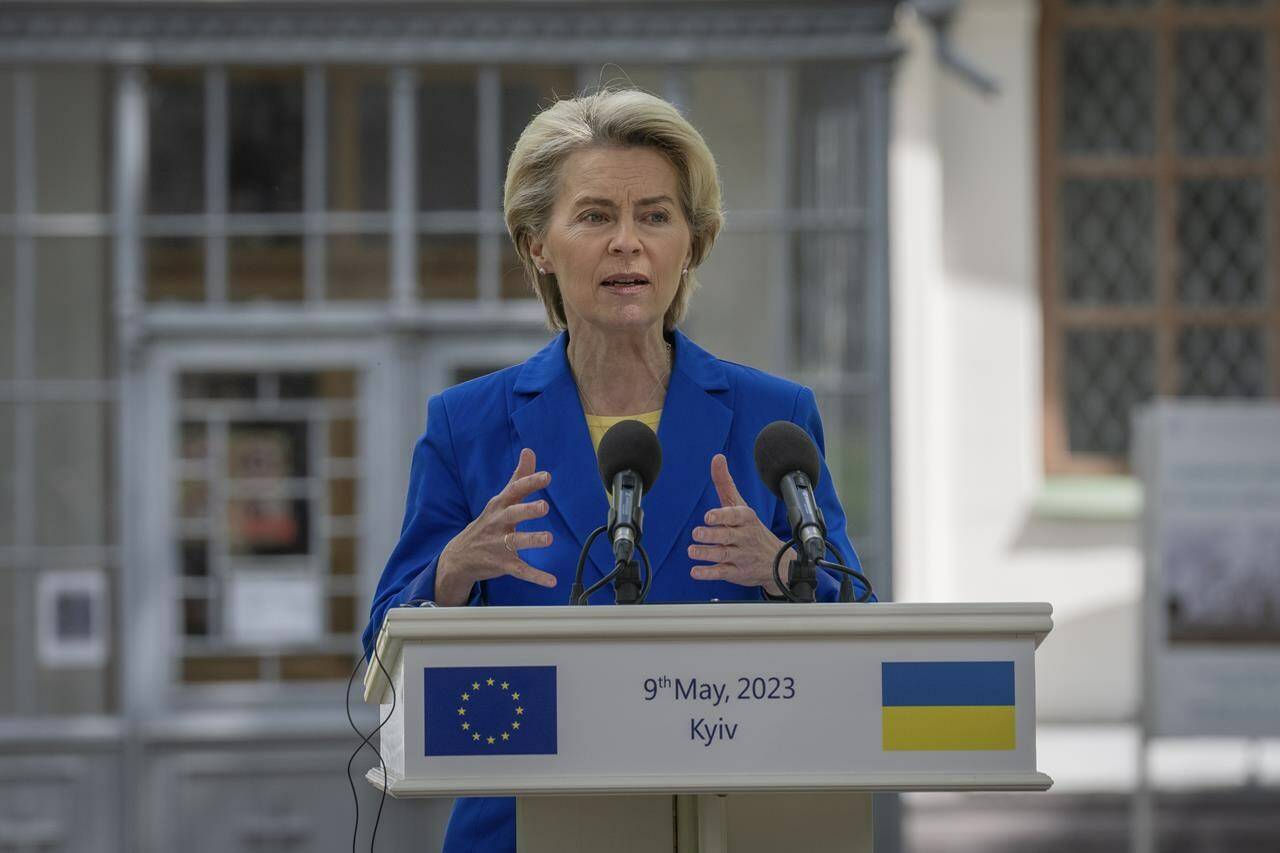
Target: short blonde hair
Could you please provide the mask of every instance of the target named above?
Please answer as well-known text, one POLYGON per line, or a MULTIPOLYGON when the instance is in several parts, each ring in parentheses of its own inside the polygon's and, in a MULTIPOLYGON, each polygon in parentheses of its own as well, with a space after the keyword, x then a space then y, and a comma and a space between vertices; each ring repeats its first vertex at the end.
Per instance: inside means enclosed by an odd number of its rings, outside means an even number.
POLYGON ((561 166, 572 153, 595 146, 645 147, 656 149, 671 163, 677 174, 679 200, 691 232, 691 261, 664 318, 664 330, 670 330, 684 319, 691 296, 698 286, 693 271, 708 255, 723 224, 720 185, 715 160, 700 133, 667 101, 637 89, 604 89, 593 94, 558 101, 533 117, 521 134, 509 159, 504 190, 505 223, 528 280, 546 310, 549 325, 554 331, 567 328, 563 299, 554 273, 540 274, 531 256, 530 241, 544 238, 551 213, 561 188, 561 166))

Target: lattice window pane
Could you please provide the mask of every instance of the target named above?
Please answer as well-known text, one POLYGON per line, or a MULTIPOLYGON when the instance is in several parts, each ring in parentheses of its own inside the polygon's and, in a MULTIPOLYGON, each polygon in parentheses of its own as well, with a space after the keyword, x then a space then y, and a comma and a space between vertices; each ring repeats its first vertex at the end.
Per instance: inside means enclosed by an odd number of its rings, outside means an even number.
POLYGON ((1154 148, 1155 72, 1152 34, 1133 29, 1081 29, 1064 33, 1062 63, 1062 151, 1075 154, 1150 154, 1154 148))
POLYGON ((302 209, 303 165, 303 85, 301 73, 289 70, 255 69, 236 72, 230 79, 228 94, 229 209, 233 212, 257 213, 298 211, 302 209))
POLYGON ((873 530, 873 517, 876 511, 871 503, 869 489, 865 486, 871 481, 874 462, 872 455, 872 408, 865 395, 825 391, 817 391, 816 401, 822 414, 825 434, 825 456, 834 483, 858 487, 841 490, 850 538, 858 545, 860 555, 865 559, 864 546, 870 545, 869 538, 873 530))
POLYGON ((145 246, 145 299, 152 303, 177 302, 201 302, 205 297, 205 241, 196 237, 155 237, 146 239, 145 246))
POLYGON ((509 156, 521 132, 533 116, 559 99, 572 97, 578 88, 574 68, 567 66, 509 66, 501 70, 501 99, 500 132, 503 163, 509 156))
POLYGON ((425 234, 418 237, 418 294, 423 299, 475 299, 478 294, 479 256, 477 237, 471 234, 425 234))
POLYGON ((1266 345, 1263 330, 1258 327, 1191 327, 1181 330, 1177 338, 1178 392, 1179 396, 1212 397, 1261 397, 1266 395, 1267 383, 1266 345))
POLYGON ((1068 436, 1071 452, 1122 455, 1128 450, 1130 431, 1130 412, 1132 407, 1151 398, 1155 390, 1155 367, 1154 336, 1150 330, 1139 328, 1076 329, 1065 332, 1064 363, 1068 436))
POLYGON ((1130 304, 1151 303, 1154 291, 1155 262, 1154 239, 1154 190, 1150 181, 1075 179, 1062 184, 1062 283, 1064 299, 1073 304, 1130 304))
POLYGON ((1177 143, 1179 152, 1185 155, 1243 155, 1260 153, 1266 145, 1266 59, 1263 33, 1239 29, 1189 30, 1177 34, 1175 57, 1176 98, 1175 102, 1177 143))
POLYGON ((389 293, 390 271, 390 240, 386 234, 362 234, 333 234, 328 236, 326 253, 328 268, 326 297, 331 300, 385 300, 389 293))
POLYGON ((204 125, 205 107, 203 78, 199 72, 153 69, 150 75, 148 104, 149 116, 148 153, 149 157, 148 210, 153 213, 194 213, 203 211, 205 206, 204 189, 205 160, 204 125))
POLYGON ((857 275, 862 266, 862 241, 858 237, 840 233, 826 234, 805 234, 796 241, 795 260, 796 304, 802 306, 821 305, 821 311, 797 311, 793 319, 794 362, 801 371, 819 373, 833 364, 843 364, 859 371, 866 366, 866 333, 861 320, 865 318, 864 290, 850 285, 850 277, 857 275))
POLYGON ((1190 305, 1231 305, 1256 304, 1263 298, 1266 285, 1267 242, 1266 225, 1267 190, 1261 179, 1205 179, 1183 181, 1178 189, 1177 239, 1178 246, 1177 289, 1180 301, 1190 305))
POLYGON ((417 111, 418 179, 418 204, 420 210, 475 210, 478 206, 479 149, 478 128, 479 105, 477 99, 475 70, 468 68, 441 67, 423 71, 419 82, 417 111))
POLYGON ((290 235, 232 237, 228 241, 229 268, 228 285, 228 297, 230 301, 300 302, 305 297, 304 274, 304 253, 302 237, 290 235))
POLYGON ((389 125, 389 95, 385 71, 335 68, 327 70, 327 205, 334 210, 384 211, 388 209, 389 125))

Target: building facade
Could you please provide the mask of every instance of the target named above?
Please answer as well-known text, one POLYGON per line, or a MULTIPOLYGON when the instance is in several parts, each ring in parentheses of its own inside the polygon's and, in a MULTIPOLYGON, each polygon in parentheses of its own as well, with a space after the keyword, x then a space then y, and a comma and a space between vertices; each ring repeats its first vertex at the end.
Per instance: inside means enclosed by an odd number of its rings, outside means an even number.
MULTIPOLYGON (((705 268, 687 329, 711 351, 804 381, 817 391, 854 541, 880 589, 888 590, 891 570, 887 185, 895 2, 743 3, 8 3, 0 15, 0 542, 0 848, 80 851, 329 850, 353 832, 352 792, 341 776, 357 743, 342 703, 373 588, 399 529, 412 442, 422 432, 426 397, 451 384, 519 361, 548 339, 543 319, 507 244, 499 203, 506 156, 526 120, 551 99, 607 83, 638 85, 674 101, 703 132, 720 163, 729 223, 705 268)), ((379 835, 429 848, 442 832, 448 803, 424 802, 385 808, 379 835)), ((366 845, 378 799, 359 777, 374 757, 365 751, 352 764, 366 845)), ((355 698, 354 718, 366 732, 377 720, 355 698)))

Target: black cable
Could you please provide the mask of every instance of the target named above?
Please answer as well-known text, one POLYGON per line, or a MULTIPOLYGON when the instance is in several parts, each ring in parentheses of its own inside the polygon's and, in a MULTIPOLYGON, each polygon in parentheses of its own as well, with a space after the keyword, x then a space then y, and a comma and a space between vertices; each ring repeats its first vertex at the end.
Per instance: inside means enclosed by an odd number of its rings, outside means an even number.
MULTIPOLYGON (((819 566, 837 572, 861 582, 865 592, 863 596, 857 599, 858 604, 868 602, 874 593, 870 580, 861 572, 851 569, 844 565, 821 559, 815 562, 819 566)), ((789 585, 782 580, 780 567, 782 558, 787 551, 795 545, 796 539, 789 539, 781 548, 775 556, 773 564, 773 575, 776 584, 786 600, 790 602, 800 601, 791 591, 789 585)), ((834 553, 843 564, 845 558, 841 551, 830 542, 826 542, 826 548, 834 553)))
POLYGON ((646 603, 653 579, 653 572, 648 555, 643 546, 637 541, 636 546, 640 553, 643 563, 645 572, 643 585, 637 603, 642 604, 646 603))
POLYGON ((586 604, 589 600, 590 596, 610 583, 615 579, 620 572, 621 564, 619 564, 613 570, 589 587, 579 597, 574 603, 581 605, 586 604))
POLYGON ((577 564, 568 604, 573 605, 581 604, 582 594, 582 577, 585 564, 590 548, 598 536, 607 531, 607 526, 603 525, 592 531, 580 552, 577 564))
POLYGON ((367 746, 372 749, 380 764, 383 774, 383 784, 380 790, 379 806, 376 814, 371 836, 370 851, 373 852, 389 782, 385 761, 378 747, 372 743, 372 739, 390 720, 394 713, 397 702, 397 696, 393 681, 377 653, 375 636, 371 655, 391 689, 392 700, 391 707, 386 718, 379 721, 379 725, 366 735, 361 732, 352 715, 350 698, 351 688, 364 656, 357 661, 348 682, 345 699, 345 705, 348 722, 357 735, 362 736, 362 740, 350 756, 346 772, 355 807, 355 822, 353 827, 352 850, 355 853, 357 844, 360 808, 358 794, 351 776, 351 768, 359 753, 367 746))
MULTIPOLYGON (((845 603, 854 602, 854 585, 851 577, 847 574, 841 574, 838 598, 838 602, 845 603)), ((825 547, 834 552, 841 565, 846 562, 843 554, 836 546, 828 542, 825 547)), ((868 600, 869 594, 867 598, 857 600, 861 602, 868 600)))
POLYGON ((786 541, 775 556, 773 563, 773 575, 777 586, 786 600, 790 602, 798 602, 798 598, 792 593, 788 584, 784 583, 781 577, 780 568, 781 559, 787 551, 795 545, 796 540, 794 538, 786 541))
POLYGON ((842 565, 825 560, 817 560, 817 565, 832 571, 835 571, 852 578, 860 582, 864 588, 865 594, 856 600, 860 603, 864 603, 870 600, 871 595, 873 594, 870 580, 862 573, 842 565))
POLYGON ((839 561, 839 565, 829 563, 824 560, 819 560, 818 565, 840 572, 842 576, 842 585, 847 584, 850 578, 860 581, 865 591, 864 596, 857 599, 858 604, 868 602, 874 593, 870 579, 860 571, 850 569, 845 565, 847 561, 840 549, 831 542, 826 542, 827 549, 833 552, 839 561))
MULTIPOLYGON (((583 592, 579 592, 576 598, 571 599, 571 604, 583 605, 589 603, 590 596, 612 582, 620 574, 624 563, 618 562, 613 570, 592 585, 583 592)), ((642 545, 636 542, 636 547, 640 554, 644 565, 644 577, 640 594, 636 603, 641 604, 645 603, 653 581, 653 573, 649 557, 642 545)), ((582 555, 586 554, 585 547, 582 555)))

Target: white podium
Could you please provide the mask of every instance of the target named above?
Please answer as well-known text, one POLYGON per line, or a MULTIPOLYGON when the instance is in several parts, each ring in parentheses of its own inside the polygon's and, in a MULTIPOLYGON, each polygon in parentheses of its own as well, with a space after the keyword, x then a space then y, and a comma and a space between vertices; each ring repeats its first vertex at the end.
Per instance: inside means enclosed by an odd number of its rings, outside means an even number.
POLYGON ((1036 770, 1034 651, 1053 626, 1048 604, 829 604, 715 603, 630 607, 396 608, 384 620, 365 684, 365 701, 382 705, 380 747, 387 768, 370 770, 368 780, 396 797, 516 795, 521 853, 549 851, 698 851, 870 851, 872 791, 1046 790, 1053 782, 1036 770))

